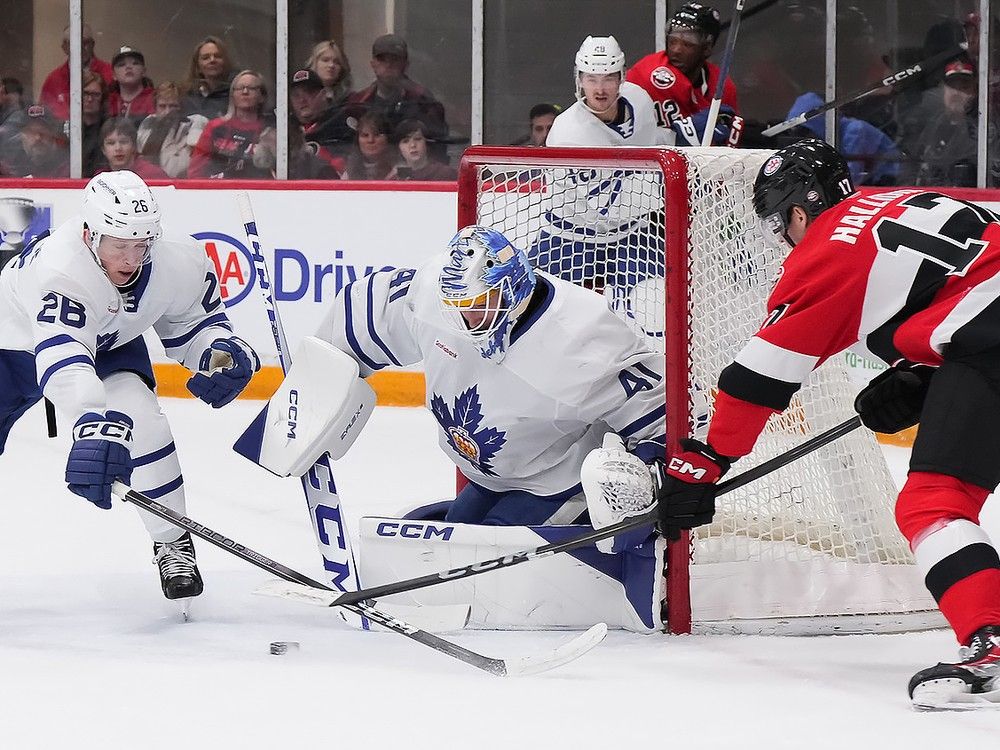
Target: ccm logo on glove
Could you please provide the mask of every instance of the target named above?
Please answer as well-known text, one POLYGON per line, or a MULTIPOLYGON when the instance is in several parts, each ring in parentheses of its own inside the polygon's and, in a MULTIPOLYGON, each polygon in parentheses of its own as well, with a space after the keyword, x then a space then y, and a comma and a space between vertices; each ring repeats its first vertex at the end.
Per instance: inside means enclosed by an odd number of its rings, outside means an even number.
POLYGON ((132 439, 132 429, 129 425, 111 422, 89 422, 76 427, 73 434, 74 441, 90 438, 101 438, 115 441, 121 443, 130 443, 132 439))
POLYGON ((704 479, 707 473, 706 467, 697 467, 679 457, 672 457, 669 462, 668 467, 671 472, 678 475, 689 475, 696 480, 700 480, 704 479))

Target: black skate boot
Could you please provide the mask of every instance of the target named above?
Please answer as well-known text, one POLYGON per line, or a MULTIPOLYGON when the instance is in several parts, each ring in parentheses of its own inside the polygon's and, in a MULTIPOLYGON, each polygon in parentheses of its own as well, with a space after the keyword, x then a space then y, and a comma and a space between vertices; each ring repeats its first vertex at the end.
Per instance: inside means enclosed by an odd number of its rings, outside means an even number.
POLYGON ((197 566, 194 547, 189 532, 185 532, 181 537, 172 542, 154 542, 154 561, 158 566, 163 594, 169 600, 188 598, 200 595, 203 590, 203 582, 197 566))
POLYGON ((1000 624, 982 628, 974 634, 968 646, 962 646, 959 651, 960 662, 954 663, 940 663, 917 673, 909 682, 909 694, 915 708, 927 710, 966 710, 1000 703, 1000 624))

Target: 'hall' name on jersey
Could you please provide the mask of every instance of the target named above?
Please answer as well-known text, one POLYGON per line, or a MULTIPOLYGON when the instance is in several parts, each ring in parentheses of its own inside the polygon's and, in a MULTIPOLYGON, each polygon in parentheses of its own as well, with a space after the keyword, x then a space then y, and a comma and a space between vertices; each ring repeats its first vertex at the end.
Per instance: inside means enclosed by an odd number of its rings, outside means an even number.
POLYGON ((858 237, 869 221, 890 203, 902 197, 920 191, 912 189, 905 189, 859 198, 853 203, 834 229, 829 239, 833 241, 841 241, 852 245, 856 243, 858 237))

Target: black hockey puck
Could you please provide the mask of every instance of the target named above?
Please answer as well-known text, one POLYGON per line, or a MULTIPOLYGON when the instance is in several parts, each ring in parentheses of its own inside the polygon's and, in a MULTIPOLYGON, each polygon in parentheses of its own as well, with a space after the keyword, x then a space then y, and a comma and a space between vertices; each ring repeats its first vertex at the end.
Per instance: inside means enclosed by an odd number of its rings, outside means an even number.
POLYGON ((275 655, 284 655, 290 652, 299 650, 300 646, 300 642, 286 641, 270 642, 270 654, 275 655))

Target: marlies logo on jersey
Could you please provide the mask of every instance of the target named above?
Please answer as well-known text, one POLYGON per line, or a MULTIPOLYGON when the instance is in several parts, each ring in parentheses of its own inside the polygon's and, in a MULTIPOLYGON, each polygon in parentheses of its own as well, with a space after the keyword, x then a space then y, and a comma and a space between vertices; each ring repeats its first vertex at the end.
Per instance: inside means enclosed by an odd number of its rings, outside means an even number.
POLYGON ((491 427, 482 427, 483 413, 477 387, 473 386, 457 396, 451 410, 440 395, 434 394, 431 400, 431 411, 443 429, 452 448, 485 475, 496 476, 491 463, 506 442, 506 433, 491 427))
POLYGON ((771 176, 779 169, 783 161, 782 156, 772 156, 765 164, 762 171, 765 176, 771 176))
POLYGON ((242 242, 224 233, 212 232, 203 232, 191 235, 202 244, 206 253, 213 264, 220 284, 220 296, 226 308, 230 307, 238 303, 246 297, 254 286, 256 274, 251 253, 242 242))
POLYGON ((676 81, 674 73, 668 68, 662 66, 653 70, 650 76, 650 80, 656 88, 667 89, 673 86, 676 81))

